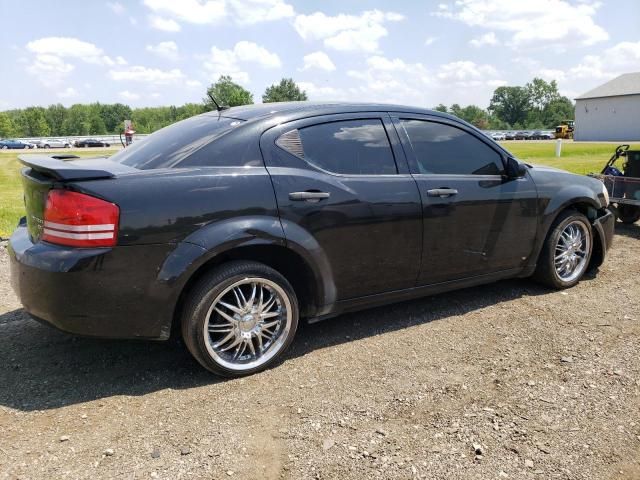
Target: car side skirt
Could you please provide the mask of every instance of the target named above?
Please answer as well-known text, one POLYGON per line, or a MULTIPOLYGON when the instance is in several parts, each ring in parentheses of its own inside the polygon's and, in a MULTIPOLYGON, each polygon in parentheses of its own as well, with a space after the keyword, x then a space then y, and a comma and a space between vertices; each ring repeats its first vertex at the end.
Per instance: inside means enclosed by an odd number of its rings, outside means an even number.
POLYGON ((308 323, 314 323, 346 313, 389 304, 405 301, 451 291, 490 283, 509 278, 521 277, 523 269, 517 268, 457 280, 416 287, 408 289, 361 297, 337 302, 330 313, 312 318, 307 319, 308 323))

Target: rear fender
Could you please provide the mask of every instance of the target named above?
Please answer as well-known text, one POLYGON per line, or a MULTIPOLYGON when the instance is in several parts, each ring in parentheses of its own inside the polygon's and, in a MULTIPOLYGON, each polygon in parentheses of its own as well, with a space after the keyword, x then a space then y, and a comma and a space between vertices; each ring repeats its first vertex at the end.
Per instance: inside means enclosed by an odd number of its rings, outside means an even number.
POLYGON ((332 280, 331 270, 325 254, 310 233, 295 224, 286 225, 284 231, 279 218, 266 216, 248 216, 233 218, 205 226, 188 236, 168 255, 160 269, 157 277, 155 297, 171 300, 167 303, 174 306, 170 314, 159 320, 161 331, 168 336, 173 318, 173 312, 183 291, 189 280, 201 267, 221 254, 237 248, 264 245, 271 245, 289 248, 301 257, 311 269, 315 282, 315 294, 316 304, 319 308, 318 316, 324 314, 325 305, 335 302, 335 287, 332 280), (285 229, 290 238, 285 238, 285 229))

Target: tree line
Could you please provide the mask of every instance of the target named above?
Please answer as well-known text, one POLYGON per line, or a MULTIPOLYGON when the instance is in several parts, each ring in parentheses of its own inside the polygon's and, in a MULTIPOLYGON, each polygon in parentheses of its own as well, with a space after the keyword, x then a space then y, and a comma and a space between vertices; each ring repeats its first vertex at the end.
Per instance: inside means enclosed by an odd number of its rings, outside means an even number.
MULTIPOLYGON (((36 106, 0 112, 0 137, 36 137, 116 134, 122 131, 124 119, 131 119, 137 133, 150 133, 174 122, 217 108, 211 97, 220 105, 233 106, 254 104, 253 94, 238 84, 229 76, 224 75, 207 88, 207 95, 201 103, 188 103, 181 106, 170 106, 135 108, 121 103, 109 104, 94 103, 88 104, 75 104, 67 108, 60 104, 51 105, 45 108, 36 106)), ((475 105, 462 106, 455 104, 448 107, 442 104, 435 106, 435 110, 450 113, 483 129, 536 129, 553 128, 563 120, 572 119, 574 115, 574 106, 570 99, 559 94, 556 81, 547 82, 543 79, 535 78, 524 86, 501 86, 495 90, 487 110, 475 105)), ((283 78, 279 83, 269 86, 262 96, 262 103, 307 100, 307 94, 290 78, 283 78)))

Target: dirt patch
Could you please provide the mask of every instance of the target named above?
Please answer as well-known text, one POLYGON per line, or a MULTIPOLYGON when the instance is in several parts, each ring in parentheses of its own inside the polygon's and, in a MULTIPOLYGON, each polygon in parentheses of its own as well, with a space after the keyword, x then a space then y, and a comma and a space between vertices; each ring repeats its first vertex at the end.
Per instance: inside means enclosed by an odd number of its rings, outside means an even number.
POLYGON ((639 479, 640 471, 640 225, 618 226, 614 249, 599 273, 566 292, 552 292, 526 280, 508 281, 348 315, 302 328, 286 360, 278 367, 246 379, 222 381, 201 370, 179 342, 157 343, 103 341, 71 337, 27 319, 8 285, 7 253, 0 247, 0 399, 0 478, 371 478, 488 479, 515 478, 560 479, 639 479))

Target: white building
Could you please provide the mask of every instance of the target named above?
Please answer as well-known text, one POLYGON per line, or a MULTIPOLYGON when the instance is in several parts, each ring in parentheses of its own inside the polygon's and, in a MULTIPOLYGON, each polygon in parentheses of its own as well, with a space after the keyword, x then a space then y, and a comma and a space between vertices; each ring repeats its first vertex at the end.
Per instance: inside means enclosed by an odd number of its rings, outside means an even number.
POLYGON ((640 141, 640 72, 624 74, 576 98, 574 139, 580 141, 640 141))

